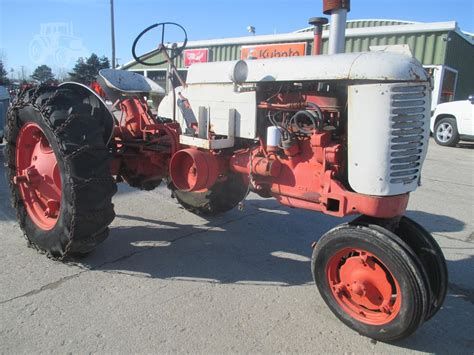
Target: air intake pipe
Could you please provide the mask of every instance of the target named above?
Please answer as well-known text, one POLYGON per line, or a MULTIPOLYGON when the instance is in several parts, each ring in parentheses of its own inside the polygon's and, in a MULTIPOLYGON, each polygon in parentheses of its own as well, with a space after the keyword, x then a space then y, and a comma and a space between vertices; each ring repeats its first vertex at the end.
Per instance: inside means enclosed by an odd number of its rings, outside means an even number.
POLYGON ((327 15, 331 15, 330 26, 329 43, 328 54, 344 53, 345 49, 345 32, 346 26, 347 14, 350 10, 350 0, 323 0, 323 12, 327 15))

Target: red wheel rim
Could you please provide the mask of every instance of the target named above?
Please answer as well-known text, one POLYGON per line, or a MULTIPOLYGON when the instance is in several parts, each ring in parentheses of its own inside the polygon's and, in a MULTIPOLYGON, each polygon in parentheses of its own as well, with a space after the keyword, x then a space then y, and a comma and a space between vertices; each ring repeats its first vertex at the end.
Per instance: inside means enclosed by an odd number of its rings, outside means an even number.
POLYGON ((16 171, 17 175, 13 179, 13 183, 19 187, 20 193, 28 214, 32 221, 40 228, 44 230, 51 230, 56 224, 59 216, 61 196, 61 179, 58 165, 56 157, 42 129, 36 123, 27 123, 20 130, 17 140, 16 158, 17 164, 16 171))
POLYGON ((398 282, 386 266, 373 254, 365 250, 353 248, 344 248, 331 257, 327 265, 326 274, 330 289, 334 298, 346 313, 360 322, 372 325, 381 325, 389 323, 398 315, 401 305, 401 294, 398 282))

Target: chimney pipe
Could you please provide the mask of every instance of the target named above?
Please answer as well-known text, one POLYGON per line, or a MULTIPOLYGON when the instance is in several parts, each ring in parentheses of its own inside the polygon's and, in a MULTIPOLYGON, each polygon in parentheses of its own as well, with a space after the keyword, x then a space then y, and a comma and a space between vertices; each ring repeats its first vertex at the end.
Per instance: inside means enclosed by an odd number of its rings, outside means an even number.
POLYGON ((315 55, 320 55, 322 52, 322 26, 328 23, 328 19, 323 17, 314 17, 309 19, 308 23, 314 26, 313 31, 314 35, 313 48, 312 54, 315 55))
POLYGON ((346 26, 347 14, 350 10, 350 0, 323 0, 323 10, 324 14, 331 15, 330 29, 328 54, 344 53, 345 49, 345 32, 346 26))

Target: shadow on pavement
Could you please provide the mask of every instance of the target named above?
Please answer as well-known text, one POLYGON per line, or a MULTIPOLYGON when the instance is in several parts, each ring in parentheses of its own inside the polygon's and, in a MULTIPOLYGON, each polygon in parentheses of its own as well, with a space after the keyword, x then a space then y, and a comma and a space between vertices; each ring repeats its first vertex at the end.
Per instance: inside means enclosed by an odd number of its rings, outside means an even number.
MULTIPOLYGON (((309 284, 313 283, 310 270, 311 242, 331 228, 342 222, 338 219, 305 211, 284 209, 272 214, 272 205, 260 214, 257 208, 243 216, 238 212, 230 212, 231 219, 210 220, 205 226, 180 225, 173 222, 160 222, 136 216, 118 215, 119 219, 143 223, 145 226, 124 226, 112 228, 109 247, 126 251, 128 257, 122 257, 100 264, 106 254, 100 250, 83 260, 83 264, 100 271, 125 273, 142 277, 201 282, 288 286, 309 284), (272 226, 270 232, 265 226, 272 226), (293 226, 288 228, 290 220, 293 226)), ((397 347, 436 353, 471 353, 474 346, 474 330, 473 315, 474 291, 472 277, 474 270, 474 258, 470 256, 462 260, 448 261, 450 277, 449 292, 443 307, 437 315, 426 323, 411 337, 392 344, 397 347)), ((432 232, 463 230, 464 223, 452 218, 410 210, 409 215, 429 227, 428 221, 439 220, 448 226, 441 229, 437 224, 431 227, 432 232)), ((259 201, 261 210, 267 201, 259 201)))
MULTIPOLYGON (((312 212, 282 208, 270 200, 253 201, 245 212, 232 211, 224 216, 209 220, 203 225, 187 225, 166 221, 159 221, 131 215, 118 215, 122 226, 112 227, 110 237, 91 254, 79 261, 82 266, 99 271, 125 273, 138 277, 216 283, 239 283, 272 286, 287 286, 313 284, 310 268, 311 243, 333 227, 352 218, 339 219, 312 212)), ((411 337, 393 344, 398 347, 437 353, 472 353, 474 346, 474 324, 473 320, 474 288, 472 276, 474 272, 474 258, 470 256, 461 260, 448 261, 450 276, 450 289, 443 308, 436 316, 425 324, 411 337)), ((407 211, 408 215, 431 232, 439 233, 461 231, 465 223, 454 218, 417 211, 407 211)), ((14 220, 14 213, 9 204, 9 195, 2 166, 0 170, 0 220, 14 220)), ((122 193, 130 193, 131 189, 123 188, 122 193)))
POLYGON ((473 320, 474 314, 474 282, 472 276, 474 272, 474 258, 472 255, 465 259, 447 262, 450 278, 448 293, 442 309, 431 319, 424 324, 415 334, 408 338, 392 344, 399 347, 432 353, 473 354, 474 344, 474 324, 473 320))
POLYGON ((466 142, 460 142, 462 143, 458 143, 456 147, 460 148, 469 149, 474 149, 474 143, 466 142))
POLYGON ((329 229, 338 224, 339 220, 320 215, 297 211, 298 218, 306 218, 305 222, 294 228, 289 228, 290 220, 294 222, 294 216, 283 210, 263 211, 253 207, 251 211, 244 212, 232 211, 223 218, 210 219, 205 225, 183 225, 172 222, 155 221, 136 216, 118 215, 120 219, 143 223, 143 226, 122 226, 112 228, 110 237, 106 242, 111 248, 129 256, 126 260, 116 262, 99 247, 97 251, 81 261, 84 265, 101 270, 112 270, 145 275, 152 278, 173 279, 184 279, 199 282, 233 283, 238 282, 260 284, 299 285, 313 282, 310 269, 311 247, 312 242, 329 229), (305 214, 310 215, 315 227, 313 233, 308 233, 308 223, 305 214), (111 262, 101 266, 104 256, 111 262))
POLYGON ((421 211, 408 210, 405 214, 421 225, 431 233, 456 232, 464 230, 465 224, 463 221, 447 216, 434 214, 421 211))
MULTIPOLYGON (((210 219, 203 225, 192 225, 166 221, 159 221, 136 216, 118 214, 116 218, 140 223, 141 225, 112 227, 109 239, 92 254, 81 262, 92 268, 119 270, 146 275, 152 278, 178 278, 210 280, 222 283, 246 282, 265 283, 269 282, 287 285, 297 285, 313 282, 310 271, 311 243, 344 220, 302 210, 276 209, 274 201, 261 200, 249 211, 243 212, 233 211, 222 217, 210 219), (106 260, 105 266, 99 266, 106 260), (123 261, 124 254, 127 260, 123 261)), ((408 211, 408 215, 430 229, 430 232, 450 232, 462 230, 465 223, 450 217, 440 216, 418 211, 408 211)), ((183 214, 189 213, 183 210, 183 214)))

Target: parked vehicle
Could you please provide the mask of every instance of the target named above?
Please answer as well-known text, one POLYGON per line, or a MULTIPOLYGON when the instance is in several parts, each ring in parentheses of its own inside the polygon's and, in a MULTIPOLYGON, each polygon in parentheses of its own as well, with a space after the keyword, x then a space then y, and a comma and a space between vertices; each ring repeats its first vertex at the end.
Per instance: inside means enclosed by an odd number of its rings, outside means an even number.
POLYGON ((4 142, 3 141, 4 135, 4 126, 6 121, 6 117, 10 102, 10 97, 9 92, 7 88, 3 86, 0 86, 0 143, 4 142))
MULTIPOLYGON (((116 184, 123 181, 136 188, 150 190, 165 182, 181 205, 190 212, 206 215, 218 215, 241 205, 251 190, 266 199, 272 197, 285 206, 310 210, 338 217, 358 215, 352 222, 335 227, 314 243, 311 268, 314 280, 326 304, 341 321, 361 334, 378 340, 389 341, 406 337, 437 313, 444 301, 448 284, 446 263, 441 249, 428 231, 405 215, 410 192, 417 190, 429 138, 430 84, 428 75, 417 60, 404 54, 387 51, 343 54, 344 36, 330 35, 329 55, 192 64, 185 83, 172 62, 186 47, 187 37, 184 27, 171 23, 158 23, 147 28, 133 41, 132 54, 139 63, 155 66, 167 62, 180 84, 165 97, 165 90, 153 81, 136 73, 111 69, 101 70, 97 81, 107 96, 122 111, 121 120, 115 119, 102 98, 90 88, 78 83, 64 83, 57 87, 40 86, 23 93, 12 107, 5 151, 7 175, 20 226, 31 244, 57 259, 89 253, 108 236, 108 227, 115 217, 112 197, 117 189, 116 184), (164 59, 150 64, 150 57, 135 54, 136 43, 151 29, 160 29, 161 43, 158 48, 164 59), (165 27, 177 26, 183 31, 184 39, 180 46, 166 47, 165 27), (163 97, 155 117, 145 99, 151 94, 163 97)), ((325 0, 325 13, 334 13, 330 33, 343 33, 349 2, 325 0)), ((315 47, 322 48, 319 32, 315 37, 315 47)))
POLYGON ((456 101, 444 103, 437 105, 430 122, 430 129, 437 144, 451 147, 456 146, 457 143, 462 140, 467 141, 474 141, 474 95, 471 95, 468 100, 456 101))

